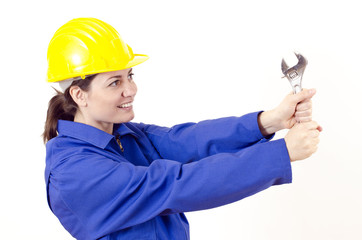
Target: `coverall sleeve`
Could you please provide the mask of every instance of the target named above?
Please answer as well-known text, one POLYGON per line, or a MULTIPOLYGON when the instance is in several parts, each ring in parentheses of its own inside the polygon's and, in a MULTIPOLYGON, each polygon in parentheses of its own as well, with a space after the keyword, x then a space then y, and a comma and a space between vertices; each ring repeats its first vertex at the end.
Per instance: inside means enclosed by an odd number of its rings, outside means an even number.
MULTIPOLYGON (((99 155, 91 154, 74 155, 63 161, 57 168, 52 171, 51 184, 58 190, 60 199, 71 211, 88 230, 91 236, 103 236, 112 232, 142 223, 157 216, 212 208, 233 202, 254 194, 271 186, 291 182, 291 169, 289 157, 284 140, 280 140, 258 144, 234 153, 222 153, 213 155, 192 163, 184 164, 176 161, 161 159, 153 161, 149 167, 135 166, 125 160, 120 162, 111 160, 99 155)), ((61 207, 53 206, 56 210, 61 207)))
POLYGON ((271 139, 274 135, 264 137, 260 131, 257 119, 260 112, 256 112, 247 114, 241 117, 229 117, 212 120, 208 120, 197 123, 186 123, 177 125, 170 128, 141 124, 141 129, 147 136, 162 157, 163 158, 176 160, 184 163, 198 160, 214 154, 225 152, 234 152, 257 143, 265 142, 271 139))

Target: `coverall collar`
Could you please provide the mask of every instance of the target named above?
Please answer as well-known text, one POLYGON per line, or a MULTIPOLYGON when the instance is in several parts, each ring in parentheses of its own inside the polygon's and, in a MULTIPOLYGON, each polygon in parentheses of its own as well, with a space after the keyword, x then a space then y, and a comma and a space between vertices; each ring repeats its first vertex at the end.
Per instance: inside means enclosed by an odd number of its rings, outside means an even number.
POLYGON ((58 126, 57 128, 59 135, 67 136, 81 140, 89 143, 100 148, 105 149, 111 140, 117 136, 121 136, 125 135, 130 134, 138 138, 140 136, 137 134, 127 126, 124 124, 115 124, 114 127, 113 135, 110 134, 92 126, 85 124, 71 121, 63 120, 58 120, 58 126))

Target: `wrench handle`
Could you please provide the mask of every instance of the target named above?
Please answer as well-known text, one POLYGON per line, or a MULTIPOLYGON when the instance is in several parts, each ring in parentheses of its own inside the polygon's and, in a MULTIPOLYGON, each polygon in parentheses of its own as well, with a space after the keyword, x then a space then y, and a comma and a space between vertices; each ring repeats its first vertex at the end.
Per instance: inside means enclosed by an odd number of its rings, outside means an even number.
POLYGON ((294 87, 293 86, 293 90, 294 94, 296 94, 302 91, 302 90, 301 86, 297 85, 294 87))

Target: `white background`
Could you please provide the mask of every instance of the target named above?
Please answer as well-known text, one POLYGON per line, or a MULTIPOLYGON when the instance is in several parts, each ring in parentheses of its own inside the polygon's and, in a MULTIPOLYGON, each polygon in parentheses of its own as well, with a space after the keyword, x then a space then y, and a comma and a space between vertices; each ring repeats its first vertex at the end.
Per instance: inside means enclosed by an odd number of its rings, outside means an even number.
MULTIPOLYGON (((233 204, 215 209, 187 214, 191 227, 191 239, 198 239, 296 240, 303 239, 362 239, 362 180, 361 109, 362 71, 361 67, 362 43, 362 17, 356 1, 293 1, 289 0, 231 1, 188 1, 121 1, 62 0, 58 1, 8 1, 1 4, 0 25, 1 110, 0 213, 1 239, 72 239, 48 209, 43 177, 45 150, 40 136, 42 132, 48 101, 54 92, 45 81, 47 46, 54 32, 68 20, 78 17, 97 17, 113 25, 136 53, 144 53, 150 55, 150 60, 134 68, 139 89, 135 105, 136 116, 135 121, 170 126, 177 123, 229 116, 238 116, 252 111, 267 110, 276 106, 291 90, 288 80, 281 78, 280 64, 282 56, 289 56, 293 50, 301 52, 309 61, 303 80, 303 88, 317 88, 317 94, 314 99, 314 119, 324 127, 318 152, 307 160, 293 164, 293 184, 277 186, 233 204)), ((282 131, 275 138, 284 137, 282 131)))

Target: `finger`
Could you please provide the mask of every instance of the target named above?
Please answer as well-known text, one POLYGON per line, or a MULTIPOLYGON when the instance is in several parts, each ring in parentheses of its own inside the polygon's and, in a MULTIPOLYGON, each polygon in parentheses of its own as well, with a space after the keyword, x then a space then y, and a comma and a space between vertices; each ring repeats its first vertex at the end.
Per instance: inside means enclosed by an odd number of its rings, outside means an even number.
POLYGON ((304 111, 312 108, 312 103, 311 99, 307 99, 299 103, 298 104, 296 108, 296 111, 304 111))
POLYGON ((306 117, 295 117, 296 122, 303 123, 309 122, 312 121, 312 116, 308 116, 306 117))
POLYGON ((297 111, 294 116, 295 120, 298 122, 308 122, 312 120, 312 109, 308 109, 310 110, 302 111, 297 111))
POLYGON ((317 130, 311 130, 309 133, 310 137, 314 138, 318 138, 320 134, 321 133, 317 130))
POLYGON ((313 121, 307 121, 309 122, 300 123, 303 124, 304 127, 309 130, 313 130, 318 129, 319 125, 317 122, 313 121))
POLYGON ((295 113, 295 117, 301 118, 304 117, 311 117, 312 115, 312 109, 308 109, 303 111, 298 111, 295 113))
POLYGON ((318 126, 317 129, 319 132, 322 132, 323 130, 322 126, 318 126))
POLYGON ((293 96, 294 98, 295 103, 299 103, 307 99, 309 99, 313 97, 316 93, 316 89, 303 89, 302 91, 298 93, 293 96))

